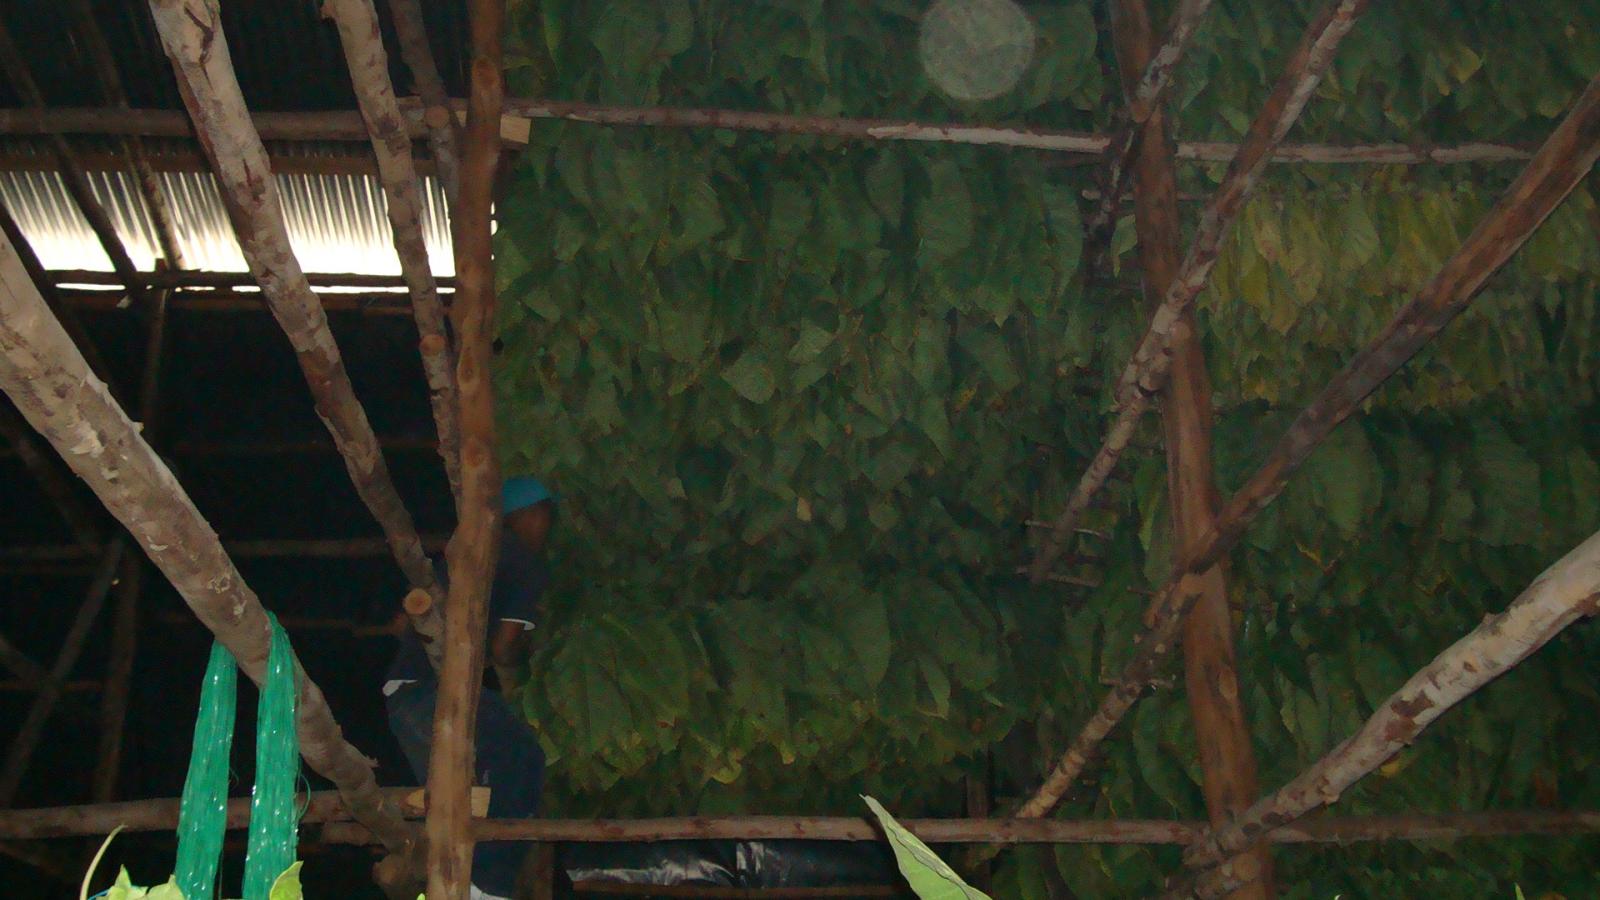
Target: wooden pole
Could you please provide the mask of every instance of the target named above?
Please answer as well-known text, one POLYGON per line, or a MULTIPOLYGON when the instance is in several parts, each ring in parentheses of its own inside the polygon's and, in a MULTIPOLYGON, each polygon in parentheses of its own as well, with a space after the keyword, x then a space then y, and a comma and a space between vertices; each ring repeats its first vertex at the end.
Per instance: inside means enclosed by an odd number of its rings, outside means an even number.
MULTIPOLYGON (((523 119, 553 119, 616 126, 689 128, 829 137, 852 141, 907 141, 1013 147, 1050 152, 1089 161, 1100 158, 1111 148, 1111 137, 1089 133, 962 123, 937 123, 782 114, 728 109, 617 106, 511 97, 506 102, 504 114, 523 119)), ((1470 142, 1449 145, 1373 144, 1283 144, 1270 151, 1269 163, 1328 165, 1446 165, 1492 163, 1527 160, 1531 155, 1530 146, 1487 142, 1470 142)), ((0 109, 0 135, 41 135, 55 132, 112 136, 130 134, 164 137, 193 137, 190 121, 177 111, 144 109, 126 111, 59 107, 47 109, 0 109)), ((370 138, 357 111, 301 112, 257 112, 251 117, 263 139, 294 141, 366 141, 370 138)), ((1199 163, 1229 162, 1239 153, 1239 145, 1227 142, 1179 141, 1175 152, 1179 161, 1199 163)), ((425 135, 422 105, 402 102, 413 138, 425 135)), ((460 109, 463 101, 451 100, 452 109, 460 109)))
POLYGON ((1597 75, 1508 190, 1431 282, 1397 313, 1383 332, 1351 361, 1297 417, 1250 480, 1231 497, 1204 538, 1153 599, 1145 615, 1146 629, 1117 681, 1025 807, 1040 811, 1051 809, 1158 672, 1175 645, 1184 616, 1201 590, 1196 575, 1222 562, 1257 514, 1279 494, 1288 478, 1337 425, 1470 303, 1490 275, 1506 262, 1600 158, 1600 79, 1597 75))
MULTIPOLYGON (((232 66, 216 0, 151 0, 152 14, 197 133, 218 180, 220 191, 244 255, 269 307, 293 346, 320 416, 339 447, 357 492, 382 527, 401 569, 411 586, 423 588, 442 600, 443 593, 408 512, 393 483, 367 416, 357 399, 322 307, 313 295, 290 246, 277 187, 260 140, 251 123, 232 66)), ((430 661, 437 664, 442 624, 436 612, 412 622, 423 639, 430 661)))
MULTIPOLYGON (((1201 766, 1203 791, 1210 820, 1218 824, 1246 808, 1259 796, 1256 765, 1240 689, 1227 580, 1222 566, 1214 566, 1198 576, 1202 592, 1186 622, 1183 638, 1186 692, 1201 766)), ((1213 524, 1220 501, 1212 470, 1212 393, 1195 316, 1191 308, 1180 315, 1170 344, 1171 372, 1162 397, 1170 512, 1176 538, 1173 565, 1180 565, 1213 524)), ((1167 293, 1179 269, 1181 232, 1174 166, 1165 110, 1147 110, 1133 160, 1135 218, 1146 300, 1153 309, 1167 293)), ((1110 5, 1114 44, 1130 106, 1137 106, 1138 73, 1159 61, 1145 0, 1118 0, 1110 5)), ((1263 844, 1250 849, 1261 877, 1232 895, 1235 900, 1265 900, 1275 895, 1268 852, 1263 844)))
MULTIPOLYGON (((117 584, 104 690, 102 694, 97 761, 91 785, 91 800, 105 803, 114 797, 121 768, 124 729, 140 626, 139 605, 145 575, 143 562, 137 554, 127 554, 122 561, 122 572, 117 584)), ((163 424, 160 420, 160 389, 163 358, 165 351, 169 288, 153 291, 150 321, 146 332, 145 357, 139 388, 139 409, 143 438, 152 445, 156 445, 163 424)))
MULTIPOLYGON (((59 319, 85 357, 94 373, 112 387, 114 394, 122 395, 97 347, 84 328, 75 308, 64 303, 60 293, 33 251, 19 227, 4 204, 0 204, 0 231, 13 246, 27 276, 40 293, 47 305, 59 319)), ((108 284, 119 285, 114 273, 97 273, 110 276, 108 284)))
MULTIPOLYGON (((699 816, 680 818, 625 820, 574 819, 474 820, 474 829, 483 839, 594 843, 713 839, 728 840, 879 841, 883 835, 872 823, 857 817, 699 816)), ((1600 811, 1529 810, 1461 813, 1342 817, 1316 815, 1276 828, 1266 836, 1271 842, 1296 844, 1465 839, 1517 835, 1567 836, 1600 833, 1600 811)), ((1094 820, 968 818, 964 819, 908 819, 901 822, 929 843, 1189 845, 1207 832, 1204 822, 1126 819, 1094 820)), ((0 840, 31 840, 105 834, 121 825, 127 832, 159 832, 177 827, 179 797, 32 809, 0 810, 0 840)), ((307 796, 303 823, 325 825, 318 837, 327 843, 369 843, 371 838, 352 818, 337 791, 316 791, 307 796)), ((407 819, 424 815, 423 792, 417 788, 380 788, 379 793, 407 819)), ((225 821, 230 829, 248 827, 249 798, 230 798, 225 821)), ((487 799, 479 788, 474 803, 483 809, 487 799)))
POLYGON ((423 371, 429 388, 431 407, 439 437, 439 451, 456 506, 461 503, 458 403, 454 374, 455 358, 445 326, 445 312, 434 281, 422 229, 424 209, 419 180, 411 155, 411 140, 389 77, 389 60, 383 46, 377 16, 371 0, 328 0, 323 11, 336 22, 362 116, 368 127, 383 186, 394 245, 410 294, 419 337, 423 371))
MULTIPOLYGON (((340 539, 270 539, 229 541, 224 545, 230 557, 238 559, 274 559, 289 558, 312 559, 351 559, 380 557, 388 554, 390 548, 384 538, 340 539)), ((82 562, 96 554, 78 545, 0 547, 0 565, 9 562, 82 562)), ((425 551, 436 552, 444 549, 446 541, 442 536, 424 535, 422 539, 425 551)))
POLYGON ((475 725, 484 663, 489 589, 496 561, 500 523, 500 476, 496 454, 491 369, 495 292, 491 239, 492 193, 500 151, 499 126, 503 96, 501 35, 505 0, 470 0, 471 67, 469 112, 462 142, 461 182, 452 222, 458 286, 451 313, 459 348, 457 378, 460 400, 462 491, 458 525, 446 550, 451 579, 445 627, 450 638, 440 667, 428 782, 430 807, 426 823, 428 864, 427 895, 434 900, 468 900, 474 842, 469 796, 473 779, 475 725))
MULTIPOLYGON (((1150 132, 1144 126, 1153 114, 1160 110, 1174 71, 1190 38, 1211 4, 1211 0, 1182 0, 1173 11, 1165 39, 1160 46, 1140 54, 1139 74, 1128 72, 1124 78, 1124 94, 1127 99, 1126 120, 1113 134, 1102 171, 1096 180, 1102 186, 1096 207, 1085 222, 1083 243, 1090 248, 1082 273, 1082 283, 1092 285, 1105 269, 1115 226, 1116 214, 1126 189, 1131 164, 1136 161, 1136 147, 1150 132)), ((1171 160, 1172 151, 1169 145, 1161 152, 1171 160)))
POLYGON ((434 161, 450 207, 454 207, 458 198, 459 175, 459 130, 429 43, 426 27, 419 0, 390 0, 389 9, 399 42, 401 57, 412 74, 417 92, 423 104, 422 120, 427 127, 428 139, 434 161))
POLYGON ((1599 531, 1546 570, 1501 613, 1492 616, 1440 654, 1391 695, 1357 731, 1274 794, 1261 799, 1236 819, 1214 827, 1185 851, 1185 863, 1194 867, 1217 867, 1194 882, 1185 880, 1166 894, 1170 898, 1213 898, 1223 895, 1237 883, 1251 881, 1257 874, 1242 858, 1231 858, 1259 834, 1294 821, 1311 811, 1336 802, 1347 789, 1416 740, 1427 726, 1468 696, 1515 667, 1573 623, 1600 612, 1600 535, 1599 531))
POLYGON ((0 403, 0 437, 9 445, 60 514, 80 548, 87 552, 98 553, 103 544, 102 527, 97 518, 81 499, 74 484, 59 470, 59 463, 47 454, 32 431, 8 403, 0 403))
MULTIPOLYGON (((60 133, 50 131, 47 136, 60 165, 59 173, 64 186, 97 238, 122 283, 139 304, 143 304, 145 296, 139 272, 129 256, 110 217, 96 198, 85 174, 86 170, 78 161, 72 147, 60 133)), ((46 108, 46 103, 19 48, 4 25, 0 23, 0 66, 26 106, 41 111, 46 108)))
MULTIPOLYGON (((150 217, 162 256, 168 268, 181 270, 185 266, 171 212, 140 136, 130 135, 123 138, 124 153, 150 217)), ((131 109, 109 45, 88 0, 70 0, 69 4, 78 34, 87 50, 104 98, 113 108, 131 109)))
POLYGON ((1220 251, 1221 241, 1258 182, 1269 156, 1298 118, 1341 43, 1369 0, 1334 0, 1310 24, 1290 56, 1273 91, 1253 121, 1218 190, 1204 210, 1189 251, 1152 318, 1150 326, 1118 380, 1114 423, 1029 568, 1033 582, 1041 582, 1126 448, 1150 400, 1162 386, 1171 358, 1167 348, 1178 320, 1204 288, 1220 251))
MULTIPOLYGON (((202 621, 235 656, 243 673, 259 683, 264 674, 271 630, 264 610, 224 551, 215 534, 173 476, 93 373, 27 278, 9 242, 0 243, 0 389, 9 394, 30 424, 45 437, 120 521, 202 621)), ((296 717, 302 751, 310 767, 338 787, 351 810, 392 850, 408 850, 414 835, 377 792, 370 762, 344 739, 319 688, 297 668, 300 694, 296 717)))
MULTIPOLYGON (((252 272, 233 272, 186 270, 182 271, 161 271, 148 273, 144 280, 152 287, 183 288, 203 288, 256 287, 258 283, 252 272)), ((404 278, 396 276, 348 273, 302 273, 301 277, 312 287, 369 288, 406 288, 404 278)), ((52 284, 103 285, 116 285, 121 284, 112 273, 90 270, 49 270, 48 277, 52 284)), ((435 279, 441 287, 454 287, 454 279, 449 277, 435 279)))
POLYGON ((92 628, 99 616, 118 570, 126 544, 118 538, 106 549, 98 570, 72 623, 46 680, 13 740, 0 773, 0 808, 12 805, 51 714, 61 695, 61 687, 71 672, 83 650, 92 628))

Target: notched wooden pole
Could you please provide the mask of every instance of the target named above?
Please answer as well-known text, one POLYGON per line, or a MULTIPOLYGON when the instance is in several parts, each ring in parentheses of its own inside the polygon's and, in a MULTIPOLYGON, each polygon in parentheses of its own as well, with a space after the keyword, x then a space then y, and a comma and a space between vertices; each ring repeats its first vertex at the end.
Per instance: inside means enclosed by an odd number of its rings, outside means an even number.
POLYGON ((461 405, 463 491, 459 523, 446 551, 451 575, 446 630, 450 638, 440 670, 428 783, 430 807, 426 823, 428 842, 428 896, 434 900, 467 900, 474 847, 470 793, 474 770, 474 734, 484 661, 489 589, 498 549, 500 476, 495 453, 491 366, 495 300, 491 234, 492 193, 500 151, 500 123, 503 94, 501 39, 505 0, 472 0, 469 6, 472 55, 470 104, 462 149, 461 184, 452 222, 457 274, 457 293, 451 310, 460 349, 457 374, 461 405))
POLYGON ((1125 451, 1150 400, 1162 388, 1171 358, 1168 347, 1174 328, 1204 288, 1220 252, 1221 241, 1255 187, 1274 148, 1280 144, 1298 118, 1341 43, 1367 5, 1368 0, 1335 0, 1310 24, 1288 60, 1276 86, 1248 130, 1220 186, 1204 210, 1191 246, 1141 341, 1119 379, 1116 389, 1115 421, 1029 568, 1033 582, 1040 582, 1064 548, 1067 539, 1125 451))
POLYGON ((424 208, 421 186, 411 153, 411 138, 389 77, 389 65, 372 0, 327 0, 323 10, 337 25, 356 96, 369 132, 385 194, 394 245, 411 298, 420 340, 419 347, 439 439, 439 451, 456 505, 461 501, 459 449, 458 401, 454 373, 454 359, 445 325, 445 314, 431 269, 422 227, 424 208))
MULTIPOLYGON (((263 145, 251 121, 231 65, 216 0, 151 0, 151 10, 197 136, 217 178, 223 201, 250 269, 268 305, 294 349, 321 418, 338 446, 357 492, 378 521, 407 580, 442 599, 443 593, 411 519, 392 481, 376 437, 353 388, 324 313, 290 247, 279 195, 263 145)), ((437 661, 442 625, 436 615, 412 624, 427 640, 429 659, 437 661)))

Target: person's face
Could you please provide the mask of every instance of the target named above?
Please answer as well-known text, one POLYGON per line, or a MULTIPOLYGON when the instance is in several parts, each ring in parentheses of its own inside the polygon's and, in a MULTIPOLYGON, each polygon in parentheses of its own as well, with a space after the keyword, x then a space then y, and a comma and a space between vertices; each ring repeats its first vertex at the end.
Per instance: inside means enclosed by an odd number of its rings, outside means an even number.
POLYGON ((548 539, 549 532, 553 524, 553 517, 550 503, 546 501, 516 511, 506 515, 504 522, 505 527, 510 530, 533 552, 542 552, 548 539))

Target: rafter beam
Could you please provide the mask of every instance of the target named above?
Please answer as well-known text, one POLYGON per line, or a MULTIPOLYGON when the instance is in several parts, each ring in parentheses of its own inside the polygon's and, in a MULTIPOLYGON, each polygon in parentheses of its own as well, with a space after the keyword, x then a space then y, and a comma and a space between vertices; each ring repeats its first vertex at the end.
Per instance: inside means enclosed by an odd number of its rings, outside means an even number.
POLYGON ((433 662, 438 658, 443 626, 437 611, 445 594, 425 553, 411 517, 393 483, 367 415, 356 396, 323 309, 310 288, 290 245, 279 194, 262 143, 250 120, 232 65, 216 0, 150 0, 153 17, 196 130, 210 160, 242 251, 271 311, 292 344, 321 418, 337 444, 358 494, 377 519, 409 584, 436 597, 434 607, 413 621, 433 662))
MULTIPOLYGON (((1103 158, 1112 145, 1111 137, 1092 133, 968 123, 946 123, 783 114, 741 110, 673 107, 635 107, 510 97, 504 106, 509 126, 524 126, 529 119, 552 119, 612 126, 684 128, 828 137, 854 141, 905 141, 1016 147, 1042 151, 1090 163, 1103 158)), ((1533 149, 1525 145, 1475 141, 1442 145, 1415 145, 1400 143, 1342 144, 1281 144, 1272 150, 1269 163, 1329 165, 1447 165, 1528 160, 1533 149)), ((193 137, 192 126, 180 111, 147 109, 62 108, 43 110, 19 109, 0 110, 0 135, 41 135, 55 132, 111 136, 131 134, 165 137, 193 137)), ((262 139, 296 141, 367 141, 369 137, 358 111, 304 112, 257 112, 251 116, 262 139)), ((1196 163, 1228 162, 1238 155, 1239 144, 1211 141, 1179 141, 1175 153, 1180 161, 1196 163)), ((413 139, 426 135, 421 105, 402 101, 413 139)), ((463 100, 451 100, 452 110, 464 109, 463 100)))
POLYGON ((377 16, 371 0, 328 0, 323 11, 336 22, 361 113, 371 134, 371 145, 379 168, 394 245, 409 292, 420 340, 419 349, 439 441, 438 449, 456 505, 461 501, 458 401, 454 372, 455 358, 445 324, 445 310, 439 298, 422 229, 424 206, 419 180, 411 154, 411 140, 389 76, 389 60, 383 46, 377 16))
POLYGON ((1030 578, 1040 583, 1125 450, 1153 396, 1162 389, 1171 359, 1169 347, 1175 327, 1206 285, 1220 252, 1221 242, 1255 187, 1272 152, 1294 125, 1341 43, 1367 5, 1368 0, 1336 0, 1323 9, 1306 29, 1297 47, 1291 52, 1276 86, 1251 125, 1221 184, 1204 210, 1189 249, 1153 317, 1147 331, 1121 375, 1115 391, 1115 421, 1030 565, 1030 578))
POLYGON ((1595 77, 1526 168, 1431 281, 1393 317, 1381 333, 1352 359, 1295 419, 1251 478, 1229 499, 1206 538, 1198 542, 1146 610, 1145 627, 1131 661, 1025 807, 1039 814, 1054 807, 1100 745, 1156 676, 1175 647, 1185 617, 1199 592, 1195 576, 1224 560, 1256 516, 1280 493, 1287 481, 1317 446, 1369 396, 1468 305, 1490 276, 1514 254, 1600 158, 1600 78, 1595 77))
MULTIPOLYGON (((130 533, 194 612, 232 653, 247 676, 259 684, 264 674, 271 633, 267 615, 226 554, 211 527, 100 380, 96 378, 30 282, 8 240, 0 243, 0 384, 32 426, 47 439, 130 533)), ((296 676, 300 686, 296 718, 302 752, 311 768, 338 786, 348 807, 393 850, 409 851, 414 835, 378 792, 369 760, 345 741, 321 691, 296 664, 296 676)))
MULTIPOLYGON (((59 174, 67 191, 93 231, 122 283, 137 300, 144 300, 144 289, 138 272, 105 209, 95 197, 82 164, 77 159, 73 149, 61 133, 53 131, 45 133, 60 164, 59 174)), ((21 51, 4 25, 0 23, 0 66, 27 107, 40 112, 46 110, 46 104, 21 51)))

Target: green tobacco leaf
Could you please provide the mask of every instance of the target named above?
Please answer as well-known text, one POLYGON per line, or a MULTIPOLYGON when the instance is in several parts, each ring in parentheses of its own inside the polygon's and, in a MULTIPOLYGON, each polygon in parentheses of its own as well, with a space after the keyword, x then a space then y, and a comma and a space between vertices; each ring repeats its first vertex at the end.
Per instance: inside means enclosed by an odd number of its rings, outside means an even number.
POLYGON ((889 841, 899 867, 908 884, 921 900, 990 900, 988 895, 968 885, 957 873, 918 838, 899 824, 876 799, 863 795, 863 799, 877 818, 889 841))
POLYGON ((269 900, 302 900, 302 888, 300 878, 301 861, 296 861, 275 880, 269 892, 269 900))
POLYGON ((874 209, 892 225, 898 224, 903 216, 904 200, 904 177, 902 168, 895 154, 887 150, 880 153, 867 170, 866 177, 867 196, 874 209))
POLYGON ((944 259, 964 249, 970 244, 973 235, 972 200, 967 184, 957 164, 947 159, 941 159, 929 165, 930 193, 918 203, 915 214, 920 252, 935 260, 944 259))
POLYGON ((752 350, 745 353, 732 365, 725 369, 722 376, 739 394, 754 403, 764 403, 771 398, 775 390, 776 384, 771 366, 764 360, 759 352, 752 350))

